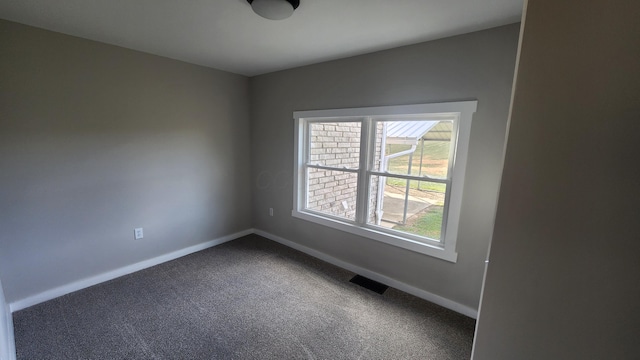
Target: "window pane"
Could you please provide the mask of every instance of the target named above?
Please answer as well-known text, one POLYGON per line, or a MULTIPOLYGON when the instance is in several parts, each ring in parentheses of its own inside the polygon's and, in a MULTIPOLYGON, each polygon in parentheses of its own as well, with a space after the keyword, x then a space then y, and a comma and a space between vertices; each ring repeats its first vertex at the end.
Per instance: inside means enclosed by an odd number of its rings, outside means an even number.
POLYGON ((355 220, 357 193, 357 174, 347 172, 308 168, 307 178, 308 180, 307 201, 307 205, 306 209, 315 211, 351 220, 355 220))
POLYGON ((372 176, 371 183, 370 200, 374 208, 369 212, 368 223, 403 232, 436 240, 440 240, 441 236, 443 213, 446 189, 446 184, 422 181, 399 179, 401 178, 372 176))
POLYGON ((359 168, 361 126, 361 122, 322 122, 318 123, 314 122, 309 125, 310 132, 309 136, 310 152, 309 164, 314 164, 341 168, 344 167, 355 169, 359 168))
POLYGON ((453 125, 452 121, 410 121, 388 121, 378 122, 376 130, 376 156, 374 166, 374 171, 388 172, 398 174, 421 176, 425 175, 436 178, 446 179, 448 175, 450 148, 453 125), (384 154, 380 151, 384 143, 384 154))

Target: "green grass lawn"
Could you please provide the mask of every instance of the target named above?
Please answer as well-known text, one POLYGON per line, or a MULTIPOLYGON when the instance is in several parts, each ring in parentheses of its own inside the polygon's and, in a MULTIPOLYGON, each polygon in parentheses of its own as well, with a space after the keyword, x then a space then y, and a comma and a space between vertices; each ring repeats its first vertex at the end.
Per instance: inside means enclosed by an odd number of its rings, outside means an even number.
MULTIPOLYGON (((442 178, 447 177, 450 141, 425 141, 423 150, 419 142, 412 159, 411 175, 437 177, 442 178), (423 155, 422 162, 422 171, 420 171, 420 158, 421 150, 423 155)), ((393 229, 405 232, 438 240, 440 240, 443 214, 443 206, 431 206, 418 215, 418 219, 411 219, 407 225, 398 225, 393 229)), ((447 184, 410 180, 410 189, 445 193, 447 184)), ((388 171, 392 173, 408 174, 409 154, 389 160, 388 171)), ((386 149, 386 154, 392 154, 410 149, 410 145, 389 144, 386 149)), ((386 184, 402 189, 406 188, 407 180, 387 177, 386 184)))
MULTIPOLYGON (((428 165, 440 167, 436 165, 442 162, 442 160, 448 160, 449 156, 449 151, 450 141, 425 141, 423 151, 421 148, 421 144, 419 143, 413 155, 412 164, 412 173, 417 175, 420 165, 420 159, 421 149, 423 152, 423 171, 430 166, 428 165)), ((391 159, 389 163, 389 170, 396 172, 407 173, 409 156, 406 155, 398 158, 391 159)), ((386 154, 389 155, 410 149, 411 145, 393 144, 388 144, 386 148, 386 154)))
MULTIPOLYGON (((447 141, 425 141, 424 144, 422 164, 422 170, 420 174, 420 164, 421 144, 418 144, 417 148, 413 155, 412 164, 411 175, 426 175, 436 177, 445 177, 448 169, 449 147, 451 142, 447 141)), ((388 167, 388 171, 392 173, 407 174, 408 172, 409 154, 398 158, 390 159, 388 167)), ((410 181, 410 188, 428 191, 445 192, 447 188, 445 184, 420 181, 410 181)), ((388 144, 386 151, 388 155, 410 149, 410 145, 388 144)), ((387 177, 387 184, 392 186, 401 187, 406 187, 406 180, 387 177)))
POLYGON ((393 229, 438 240, 441 238, 441 232, 443 212, 443 207, 439 206, 430 206, 425 212, 420 214, 418 219, 412 222, 412 224, 395 226, 393 229))

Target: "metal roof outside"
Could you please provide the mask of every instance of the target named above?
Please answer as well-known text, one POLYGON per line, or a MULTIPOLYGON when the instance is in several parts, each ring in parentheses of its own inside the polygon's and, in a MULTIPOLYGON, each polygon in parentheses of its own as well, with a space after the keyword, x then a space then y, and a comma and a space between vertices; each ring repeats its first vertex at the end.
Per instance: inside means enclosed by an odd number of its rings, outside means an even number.
POLYGON ((431 140, 436 140, 447 141, 451 139, 454 124, 450 121, 390 121, 385 122, 387 138, 385 142, 392 144, 416 144, 420 139, 431 140))

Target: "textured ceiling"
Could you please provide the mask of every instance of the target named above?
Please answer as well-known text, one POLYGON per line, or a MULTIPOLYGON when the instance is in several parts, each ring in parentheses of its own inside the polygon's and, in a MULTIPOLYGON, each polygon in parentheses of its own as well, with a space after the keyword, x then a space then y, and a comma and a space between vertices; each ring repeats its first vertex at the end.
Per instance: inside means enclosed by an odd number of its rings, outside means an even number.
POLYGON ((289 19, 278 21, 267 20, 255 15, 245 0, 0 0, 0 18, 72 35, 249 76, 431 40, 507 24, 520 21, 523 0, 301 0, 300 6, 289 19))

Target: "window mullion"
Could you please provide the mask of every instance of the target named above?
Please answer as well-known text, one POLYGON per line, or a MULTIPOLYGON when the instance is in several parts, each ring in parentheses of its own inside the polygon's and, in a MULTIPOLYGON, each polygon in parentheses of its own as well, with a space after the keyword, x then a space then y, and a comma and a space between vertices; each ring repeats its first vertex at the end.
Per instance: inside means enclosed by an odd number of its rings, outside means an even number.
POLYGON ((368 198, 367 193, 368 193, 367 188, 369 181, 366 175, 370 154, 369 148, 371 127, 371 117, 367 117, 362 120, 361 127, 360 152, 358 179, 357 199, 356 216, 356 222, 361 225, 366 224, 368 198))
POLYGON ((369 171, 369 175, 396 178, 408 180, 412 180, 426 182, 438 183, 449 184, 451 181, 450 177, 445 179, 432 178, 427 176, 423 176, 407 175, 387 172, 369 171))
POLYGON ((350 173, 359 173, 359 169, 355 169, 344 167, 337 167, 320 165, 312 164, 303 164, 308 168, 312 168, 325 170, 338 171, 350 173))

